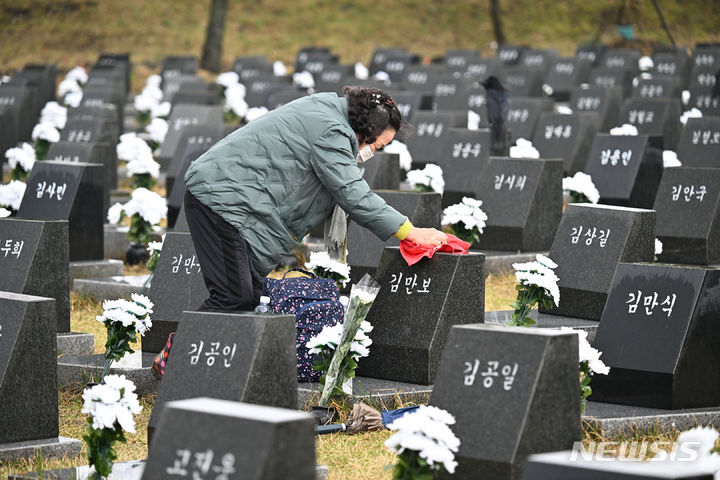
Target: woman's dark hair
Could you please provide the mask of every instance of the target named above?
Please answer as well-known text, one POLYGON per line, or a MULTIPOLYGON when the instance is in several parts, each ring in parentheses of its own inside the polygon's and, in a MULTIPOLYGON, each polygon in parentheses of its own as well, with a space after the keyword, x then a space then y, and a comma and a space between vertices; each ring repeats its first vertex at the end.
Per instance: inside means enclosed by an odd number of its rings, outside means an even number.
POLYGON ((384 130, 390 127, 399 132, 403 123, 402 115, 392 98, 380 89, 369 87, 343 87, 343 94, 348 98, 348 111, 349 123, 359 138, 359 142, 369 144, 374 143, 384 130))

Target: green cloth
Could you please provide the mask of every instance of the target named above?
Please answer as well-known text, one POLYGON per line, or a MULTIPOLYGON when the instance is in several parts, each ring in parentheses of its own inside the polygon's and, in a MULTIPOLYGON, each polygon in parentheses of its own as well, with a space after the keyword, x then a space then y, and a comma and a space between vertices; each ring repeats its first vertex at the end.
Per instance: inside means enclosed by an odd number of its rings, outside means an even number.
POLYGON ((291 251, 313 227, 331 214, 336 203, 357 223, 373 232, 385 241, 403 225, 405 218, 371 190, 363 179, 356 161, 358 146, 357 138, 349 123, 347 100, 334 93, 319 93, 293 101, 253 121, 224 138, 190 165, 185 175, 186 187, 196 198, 238 229, 248 245, 252 272, 258 278, 262 278, 274 269, 282 255, 291 251))

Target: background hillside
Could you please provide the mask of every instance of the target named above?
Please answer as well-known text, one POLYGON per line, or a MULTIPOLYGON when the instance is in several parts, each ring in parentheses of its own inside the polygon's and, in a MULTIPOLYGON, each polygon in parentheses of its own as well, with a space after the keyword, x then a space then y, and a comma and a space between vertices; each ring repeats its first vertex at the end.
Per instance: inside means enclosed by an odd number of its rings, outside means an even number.
MULTIPOLYGON (((490 56, 494 37, 489 15, 489 0, 373 0, 361 1, 339 0, 230 0, 224 39, 223 63, 227 70, 236 55, 265 54, 271 60, 281 60, 292 66, 295 54, 301 46, 316 45, 330 46, 345 64, 360 61, 367 64, 376 46, 402 46, 429 59, 451 48, 475 48, 490 56)), ((163 56, 173 54, 201 54, 211 0, 0 0, 0 73, 8 73, 30 62, 56 63, 61 72, 77 64, 92 63, 100 52, 130 52, 136 75, 133 85, 137 91, 146 72, 157 70, 163 56)), ((633 44, 649 51, 653 44, 669 43, 650 0, 586 1, 500 0, 506 37, 510 43, 529 44, 537 48, 556 47, 562 56, 574 54, 576 44, 598 40, 610 45, 620 42, 616 27, 619 8, 625 3, 624 21, 635 25, 637 39, 633 44)), ((691 45, 697 42, 720 41, 720 7, 717 0, 658 0, 678 44, 691 45)))

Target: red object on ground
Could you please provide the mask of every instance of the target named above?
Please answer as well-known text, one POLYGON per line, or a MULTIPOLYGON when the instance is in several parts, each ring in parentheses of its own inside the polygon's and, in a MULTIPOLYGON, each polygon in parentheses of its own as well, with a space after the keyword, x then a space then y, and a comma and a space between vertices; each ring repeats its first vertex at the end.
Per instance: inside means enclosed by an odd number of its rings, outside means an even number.
POLYGON ((467 254, 471 243, 463 241, 451 234, 446 234, 447 244, 435 247, 428 245, 419 245, 413 242, 406 240, 400 241, 400 248, 401 254, 410 267, 425 257, 432 258, 435 252, 439 252, 457 254, 467 254))

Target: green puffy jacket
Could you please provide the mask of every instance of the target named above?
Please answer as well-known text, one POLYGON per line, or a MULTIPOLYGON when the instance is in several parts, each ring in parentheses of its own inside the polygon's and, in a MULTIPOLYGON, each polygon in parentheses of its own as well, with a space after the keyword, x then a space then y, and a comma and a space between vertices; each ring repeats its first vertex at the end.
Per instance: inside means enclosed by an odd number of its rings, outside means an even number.
POLYGON ((291 251, 313 227, 329 216, 336 202, 355 221, 385 240, 398 231, 406 219, 372 191, 363 179, 356 161, 358 146, 357 138, 349 123, 347 100, 334 93, 319 93, 296 100, 268 113, 225 137, 190 165, 185 175, 186 187, 196 198, 238 229, 249 246, 251 269, 256 277, 261 278, 274 269, 282 255, 291 251))

